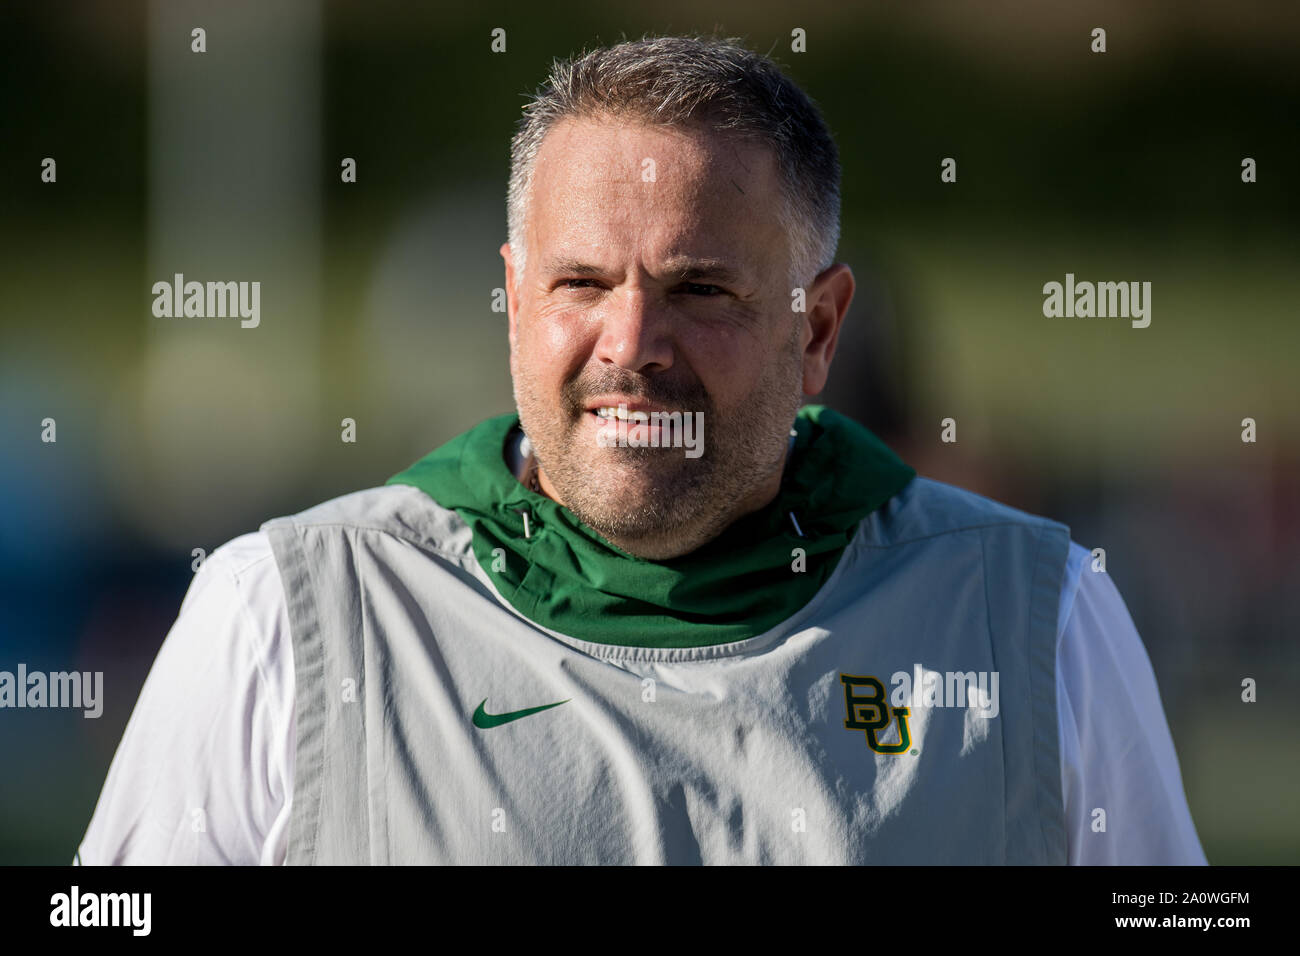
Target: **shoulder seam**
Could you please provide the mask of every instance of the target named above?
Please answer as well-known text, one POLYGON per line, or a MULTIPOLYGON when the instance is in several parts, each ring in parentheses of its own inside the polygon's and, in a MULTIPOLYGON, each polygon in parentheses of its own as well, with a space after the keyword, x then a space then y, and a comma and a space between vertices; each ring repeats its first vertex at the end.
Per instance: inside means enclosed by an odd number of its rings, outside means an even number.
POLYGON ((227 541, 215 550, 203 561, 204 565, 213 560, 224 563, 236 578, 266 558, 273 557, 273 552, 269 540, 261 528, 238 536, 227 541), (231 551, 238 552, 255 545, 242 544, 238 550, 230 547, 236 542, 245 538, 260 537, 261 542, 257 545, 263 552, 253 557, 246 557, 238 561, 231 551))
POLYGON ((421 539, 398 533, 390 529, 342 521, 301 522, 291 518, 278 519, 289 523, 294 527, 300 529, 313 528, 311 529, 335 528, 353 531, 366 531, 396 539, 438 555, 459 564, 463 556, 432 545, 425 539, 421 539))

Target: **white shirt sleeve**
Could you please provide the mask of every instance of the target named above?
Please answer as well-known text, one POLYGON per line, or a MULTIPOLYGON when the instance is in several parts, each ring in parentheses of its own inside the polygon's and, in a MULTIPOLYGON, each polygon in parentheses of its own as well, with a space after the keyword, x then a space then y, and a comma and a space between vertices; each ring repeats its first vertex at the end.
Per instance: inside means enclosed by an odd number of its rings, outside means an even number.
POLYGON ((238 537, 214 551, 197 572, 147 678, 110 767, 106 780, 74 864, 281 864, 285 857, 290 810, 294 731, 293 657, 285 602, 278 570, 267 537, 259 532, 238 537))
POLYGON ((1071 542, 1058 620, 1057 687, 1063 790, 1069 865, 1207 865, 1183 790, 1178 761, 1148 656, 1120 594, 1107 573, 1092 571, 1091 552, 1071 542), (1094 830, 1097 808, 1104 811, 1105 830, 1094 830))

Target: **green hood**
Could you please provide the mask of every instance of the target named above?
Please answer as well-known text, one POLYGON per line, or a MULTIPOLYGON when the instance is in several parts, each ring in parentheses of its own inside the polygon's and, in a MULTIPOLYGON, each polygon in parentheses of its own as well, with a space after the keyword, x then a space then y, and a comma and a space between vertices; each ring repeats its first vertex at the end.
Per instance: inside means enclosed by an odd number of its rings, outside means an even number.
POLYGON ((519 418, 513 413, 489 419, 444 444, 386 483, 413 485, 462 517, 472 529, 475 556, 501 593, 515 609, 536 624, 577 639, 602 644, 666 648, 709 646, 747 639, 767 631, 805 607, 831 575, 859 522, 900 491, 916 474, 865 427, 823 406, 804 406, 795 420, 796 440, 780 493, 767 507, 742 518, 695 552, 670 560, 652 561, 627 554, 578 520, 571 511, 520 483, 505 463, 505 445, 519 418), (522 511, 528 512, 530 536, 526 538, 522 511))

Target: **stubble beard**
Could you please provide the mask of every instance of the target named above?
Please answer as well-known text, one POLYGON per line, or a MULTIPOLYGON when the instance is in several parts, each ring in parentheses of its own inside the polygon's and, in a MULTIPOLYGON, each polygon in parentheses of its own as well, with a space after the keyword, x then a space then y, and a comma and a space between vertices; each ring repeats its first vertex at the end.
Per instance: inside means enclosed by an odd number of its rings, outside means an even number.
POLYGON ((797 328, 779 358, 779 368, 768 368, 738 407, 720 414, 700 385, 682 386, 616 369, 572 379, 564 384, 560 404, 542 399, 525 371, 515 381, 515 397, 523 430, 530 438, 537 461, 557 495, 578 519, 620 549, 649 560, 662 560, 689 553, 717 536, 744 513, 768 503, 750 500, 781 467, 789 440, 789 429, 801 403, 802 370, 797 328), (622 393, 674 410, 704 413, 702 455, 688 459, 683 447, 599 447, 585 424, 587 398, 604 393, 622 393))

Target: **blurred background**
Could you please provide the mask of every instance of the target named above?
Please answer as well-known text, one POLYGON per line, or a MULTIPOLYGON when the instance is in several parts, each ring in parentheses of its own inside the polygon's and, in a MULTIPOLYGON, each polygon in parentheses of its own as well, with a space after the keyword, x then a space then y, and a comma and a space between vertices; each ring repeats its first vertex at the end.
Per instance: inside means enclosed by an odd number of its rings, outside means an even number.
POLYGON ((652 11, 609 2, 434 7, 392 2, 106 2, 6 4, 0 23, 0 669, 105 671, 105 711, 97 721, 74 710, 0 710, 0 863, 68 863, 80 841, 136 697, 192 577, 193 554, 333 496, 377 484, 482 418, 512 410, 504 315, 490 310, 493 290, 502 285, 508 143, 522 104, 556 57, 648 32, 724 32, 774 56, 821 106, 842 151, 844 214, 840 259, 853 265, 859 287, 822 402, 863 420, 922 473, 1068 524, 1080 544, 1099 547, 1147 645, 1175 741, 1193 817, 1210 863, 1300 863, 1299 634, 1300 630, 1300 17, 1293 3, 864 3, 659 0, 652 11), (151 286, 180 272, 195 280, 261 280, 261 325, 244 330, 237 319, 155 319, 151 286), (1076 279, 1152 282, 1152 321, 1044 318, 1042 285, 1076 279), (943 157, 957 159, 957 183, 938 181, 943 157), (955 418, 958 442, 940 442, 940 420, 955 418), (1107 30, 1107 53, 1091 53, 1093 27, 1107 30), (357 160, 356 184, 339 181, 344 157, 357 160), (1242 158, 1257 160, 1258 182, 1241 182, 1242 158), (341 419, 356 419, 356 443, 340 442, 341 419), (1245 677, 1258 681, 1258 702, 1240 701, 1245 677), (1241 442, 1244 417, 1257 420, 1258 442, 1241 442), (206 54, 191 53, 193 28, 206 30, 206 54), (792 29, 807 31, 807 52, 791 52, 792 29), (43 158, 56 159, 57 182, 41 182, 43 158), (41 442, 44 418, 56 420, 57 442, 41 442), (506 52, 491 52, 495 27, 506 29, 506 52))

